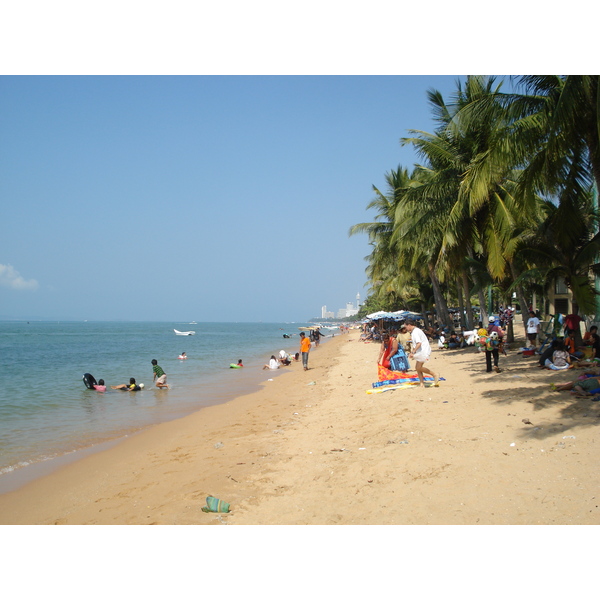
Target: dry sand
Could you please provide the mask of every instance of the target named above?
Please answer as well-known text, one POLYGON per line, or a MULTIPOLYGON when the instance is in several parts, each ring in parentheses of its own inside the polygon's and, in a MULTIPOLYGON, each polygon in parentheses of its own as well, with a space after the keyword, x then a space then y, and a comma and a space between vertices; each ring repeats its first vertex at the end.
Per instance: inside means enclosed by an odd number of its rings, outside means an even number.
POLYGON ((430 364, 444 379, 438 388, 412 388, 367 395, 377 376, 376 361, 380 345, 360 342, 357 330, 331 339, 310 353, 310 369, 305 373, 297 362, 256 392, 169 423, 161 424, 0 497, 0 524, 291 524, 597 524, 600 520, 596 432, 600 422, 600 403, 550 391, 549 383, 573 379, 578 371, 552 372, 537 368, 537 358, 524 358, 514 350, 500 360, 503 373, 486 374, 484 355, 474 349, 433 351, 430 364), (200 510, 209 494, 232 504, 230 514, 205 513, 200 510))

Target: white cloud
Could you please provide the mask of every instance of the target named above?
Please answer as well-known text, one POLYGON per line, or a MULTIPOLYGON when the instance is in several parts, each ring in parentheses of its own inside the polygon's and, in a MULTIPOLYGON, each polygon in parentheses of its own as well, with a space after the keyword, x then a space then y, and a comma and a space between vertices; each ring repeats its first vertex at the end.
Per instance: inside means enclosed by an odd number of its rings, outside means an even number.
POLYGON ((13 266, 9 265, 0 264, 0 285, 9 288, 19 290, 36 290, 38 287, 38 283, 35 279, 25 280, 13 266))

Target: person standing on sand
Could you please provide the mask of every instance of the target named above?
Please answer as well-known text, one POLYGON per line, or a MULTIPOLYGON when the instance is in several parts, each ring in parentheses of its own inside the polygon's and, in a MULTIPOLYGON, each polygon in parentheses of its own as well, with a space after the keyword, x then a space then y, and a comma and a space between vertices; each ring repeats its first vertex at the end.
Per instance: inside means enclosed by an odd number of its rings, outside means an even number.
POLYGON ((398 346, 402 348, 405 352, 410 350, 411 337, 406 328, 404 323, 400 326, 400 330, 396 337, 398 341, 398 346))
POLYGON ((303 366, 305 371, 308 370, 308 361, 309 353, 311 346, 310 339, 306 337, 304 332, 300 332, 300 351, 301 353, 303 366))
POLYGON ((485 345, 486 371, 488 373, 492 373, 492 361, 495 373, 499 373, 503 370, 499 368, 499 350, 502 344, 505 333, 496 323, 496 320, 494 316, 490 316, 485 345), (493 332, 497 335, 492 336, 493 332))
POLYGON ((414 320, 410 319, 405 322, 406 329, 411 335, 412 350, 408 357, 416 361, 415 369, 419 377, 420 383, 420 387, 424 387, 424 372, 434 377, 434 387, 439 387, 439 376, 434 372, 424 366, 424 363, 429 359, 431 352, 431 347, 427 338, 423 331, 417 327, 414 320))
POLYGON ((529 318, 526 325, 527 329, 527 337, 531 345, 531 349, 536 350, 537 342, 537 338, 539 334, 540 320, 536 316, 535 312, 532 309, 529 313, 529 318))
POLYGON ((153 379, 156 380, 156 387, 161 388, 168 388, 168 384, 166 382, 167 377, 162 368, 158 364, 156 359, 152 359, 151 363, 153 366, 153 373, 154 371, 153 379))

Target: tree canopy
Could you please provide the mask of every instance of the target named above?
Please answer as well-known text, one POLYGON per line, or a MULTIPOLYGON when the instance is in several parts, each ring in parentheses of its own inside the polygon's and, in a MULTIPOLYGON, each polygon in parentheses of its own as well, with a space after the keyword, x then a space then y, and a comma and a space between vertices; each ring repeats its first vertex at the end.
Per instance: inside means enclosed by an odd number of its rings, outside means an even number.
POLYGON ((594 315, 596 308, 595 274, 600 273, 597 192, 600 181, 599 76, 526 76, 511 78, 509 91, 503 91, 507 83, 490 76, 469 76, 447 101, 436 89, 426 92, 436 129, 431 133, 412 129, 399 143, 413 146, 420 161, 410 168, 401 165, 385 174, 386 189, 382 191, 373 186, 375 195, 366 208, 376 210, 374 222, 354 224, 349 235, 367 234, 372 248, 366 270, 370 288, 368 304, 384 310, 410 309, 424 312, 434 309, 440 322, 449 322, 448 304, 459 306, 469 328, 475 325, 471 306, 479 304, 482 319, 488 315, 486 292, 505 304, 515 292, 523 310, 534 292, 543 292, 558 279, 565 282, 582 314, 594 315))

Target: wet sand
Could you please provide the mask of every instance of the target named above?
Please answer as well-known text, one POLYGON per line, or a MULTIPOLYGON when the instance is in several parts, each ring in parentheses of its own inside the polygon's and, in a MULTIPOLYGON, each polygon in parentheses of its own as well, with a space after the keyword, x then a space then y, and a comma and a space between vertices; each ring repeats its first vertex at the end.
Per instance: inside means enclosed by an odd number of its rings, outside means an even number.
POLYGON ((474 349, 434 351, 429 365, 445 379, 438 388, 412 388, 367 395, 377 377, 376 361, 380 345, 360 342, 358 330, 332 339, 311 351, 308 372, 297 362, 269 382, 269 372, 260 390, 174 421, 157 425, 111 448, 92 455, 0 497, 0 524, 232 524, 247 525, 330 524, 401 525, 500 524, 599 524, 600 500, 596 434, 600 423, 600 403, 549 390, 549 383, 573 380, 578 371, 552 372, 537 368, 537 358, 524 358, 514 350, 499 359, 503 373, 485 374, 485 356, 474 349), (221 514, 201 512, 208 494, 231 503, 231 513, 221 514))

